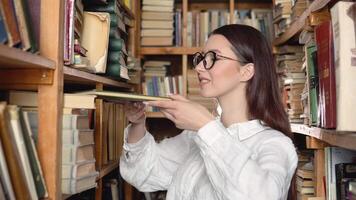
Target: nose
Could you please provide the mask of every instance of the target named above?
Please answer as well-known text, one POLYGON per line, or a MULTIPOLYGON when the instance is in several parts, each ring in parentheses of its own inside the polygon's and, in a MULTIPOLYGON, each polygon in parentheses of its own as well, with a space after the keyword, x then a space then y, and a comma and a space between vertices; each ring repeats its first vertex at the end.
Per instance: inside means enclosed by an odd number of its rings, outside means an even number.
POLYGON ((197 72, 201 72, 206 71, 206 70, 203 65, 203 61, 201 61, 195 68, 194 70, 197 72))

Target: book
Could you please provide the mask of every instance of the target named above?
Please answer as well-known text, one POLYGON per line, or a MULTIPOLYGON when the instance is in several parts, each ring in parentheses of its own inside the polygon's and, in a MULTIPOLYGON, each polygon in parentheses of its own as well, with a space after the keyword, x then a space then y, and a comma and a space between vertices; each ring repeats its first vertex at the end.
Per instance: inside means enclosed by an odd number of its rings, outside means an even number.
POLYGON ((173 12, 173 7, 169 6, 165 6, 149 5, 143 5, 142 7, 142 11, 149 11, 164 12, 173 12))
POLYGON ((29 190, 29 194, 31 199, 38 199, 38 195, 37 194, 33 175, 31 169, 28 153, 26 148, 26 144, 24 138, 20 121, 19 108, 15 105, 7 105, 7 110, 9 118, 9 123, 14 139, 16 150, 18 152, 20 159, 20 166, 24 173, 25 183, 26 184, 21 187, 27 187, 29 190))
MULTIPOLYGON (((95 95, 91 95, 73 94, 65 93, 64 96, 64 102, 63 104, 64 108, 69 109, 95 109, 95 103, 94 99, 97 97, 95 95)), ((36 92, 22 91, 17 91, 13 90, 9 92, 9 103, 15 105, 27 107, 37 107, 38 105, 38 95, 36 92)))
POLYGON ((7 41, 8 40, 7 35, 7 31, 5 26, 5 22, 4 22, 2 10, 0 8, 0 44, 5 44, 7 41))
POLYGON ((82 146, 72 145, 68 145, 64 144, 62 148, 62 163, 65 164, 75 164, 86 161, 95 159, 94 156, 94 145, 86 145, 82 146))
POLYGON ((9 115, 7 109, 7 104, 4 102, 0 102, 0 139, 2 143, 3 148, 6 161, 8 165, 9 172, 16 200, 17 199, 26 200, 31 198, 29 190, 26 186, 25 174, 21 166, 20 156, 16 148, 16 144, 14 136, 10 127, 10 120, 9 115))
POLYGON ((142 37, 141 40, 141 45, 144 46, 169 46, 173 45, 173 36, 169 36, 171 37, 142 37))
POLYGON ((72 178, 68 179, 64 178, 62 180, 62 192, 65 194, 74 194, 96 187, 96 178, 97 178, 99 174, 98 172, 94 172, 94 173, 87 175, 89 176, 77 178, 72 178))
POLYGON ((106 64, 108 52, 109 39, 110 27, 110 14, 103 12, 84 12, 84 21, 82 37, 81 43, 88 51, 87 56, 90 61, 90 65, 89 69, 96 73, 106 73, 106 64))
POLYGON ((36 188, 37 193, 40 198, 44 198, 48 196, 48 194, 41 167, 37 153, 37 149, 36 148, 34 139, 34 135, 31 128, 28 116, 28 112, 24 111, 21 109, 19 114, 20 116, 21 128, 22 126, 24 140, 26 145, 27 153, 28 151, 28 156, 30 163, 31 169, 33 176, 36 188))
POLYGON ((155 12, 143 11, 141 15, 141 19, 144 20, 164 20, 173 21, 173 14, 174 16, 173 12, 155 12))
POLYGON ((95 164, 95 160, 89 160, 80 163, 74 164, 63 164, 62 167, 62 179, 67 179, 84 177, 91 174, 96 172, 95 164))
POLYGON ((356 32, 355 23, 355 16, 349 15, 347 11, 353 7, 355 13, 355 6, 353 2, 349 2, 339 1, 331 9, 332 27, 334 32, 333 37, 334 47, 335 51, 334 55, 336 80, 336 108, 337 122, 336 129, 339 131, 356 131, 356 124, 353 119, 356 111, 356 107, 353 102, 356 102, 356 95, 352 92, 356 90, 356 85, 354 82, 356 75, 356 56, 352 54, 352 49, 356 48, 355 30, 356 32), (352 65, 352 60, 354 61, 352 65))
POLYGON ((21 41, 20 31, 19 31, 15 13, 15 9, 14 7, 13 0, 1 0, 0 3, 0 7, 3 19, 5 23, 5 27, 7 31, 7 35, 8 41, 7 45, 12 47, 18 45, 21 41))
POLYGON ((164 101, 169 100, 171 99, 167 97, 157 96, 153 96, 137 94, 128 93, 116 92, 102 91, 98 91, 92 90, 94 91, 87 91, 82 93, 85 94, 95 95, 99 97, 111 98, 119 100, 130 101, 164 101))
POLYGON ((356 181, 356 163, 340 163, 335 165, 336 183, 336 193, 337 199, 344 200, 348 199, 347 198, 346 189, 347 183, 349 180, 353 180, 356 181))
POLYGON ((317 67, 316 48, 315 44, 311 44, 306 47, 307 61, 307 65, 309 89, 309 99, 310 97, 309 103, 310 119, 311 125, 317 125, 318 123, 318 96, 319 84, 317 67))
MULTIPOLYGON (((331 21, 328 21, 321 24, 315 28, 315 39, 317 47, 317 62, 319 78, 319 106, 321 127, 326 128, 336 128, 337 119, 336 116, 336 89, 335 76, 334 55, 333 34, 331 21)), ((350 99, 346 100, 349 101, 350 99)))
MULTIPOLYGON (((67 114, 63 114, 62 124, 62 128, 63 130, 67 129, 74 130, 85 130, 90 129, 89 118, 89 116, 85 115, 79 115, 67 114)), ((27 113, 29 121, 31 128, 36 129, 38 129, 38 112, 34 112, 36 111, 32 112, 29 112, 27 113)))
POLYGON ((81 146, 84 145, 94 144, 94 130, 90 129, 63 129, 62 132, 62 144, 79 145, 81 146))

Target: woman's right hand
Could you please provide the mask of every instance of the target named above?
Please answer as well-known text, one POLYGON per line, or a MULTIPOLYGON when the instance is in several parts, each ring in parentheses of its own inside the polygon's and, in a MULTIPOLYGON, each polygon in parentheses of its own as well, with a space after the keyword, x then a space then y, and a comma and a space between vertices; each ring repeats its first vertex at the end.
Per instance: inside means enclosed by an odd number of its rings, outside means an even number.
POLYGON ((129 102, 127 103, 126 103, 124 108, 125 114, 127 118, 133 125, 144 124, 146 119, 145 113, 146 105, 141 102, 129 102))

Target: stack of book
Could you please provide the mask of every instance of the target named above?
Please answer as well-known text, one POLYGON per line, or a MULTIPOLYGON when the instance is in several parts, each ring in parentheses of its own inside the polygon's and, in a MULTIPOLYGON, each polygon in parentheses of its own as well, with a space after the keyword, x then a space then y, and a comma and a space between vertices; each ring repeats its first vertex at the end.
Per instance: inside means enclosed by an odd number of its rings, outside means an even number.
POLYGON ((292 12, 292 0, 276 0, 275 3, 273 11, 273 21, 274 25, 275 37, 279 37, 280 35, 284 33, 291 23, 292 22, 291 18, 292 12))
POLYGON ((297 199, 300 200, 308 199, 310 197, 314 197, 315 195, 315 187, 314 172, 314 168, 312 162, 309 162, 305 164, 299 167, 298 166, 297 173, 296 183, 297 191, 297 199))
POLYGON ((310 4, 313 0, 295 0, 293 4, 292 11, 291 20, 293 21, 297 20, 299 16, 301 16, 304 11, 308 8, 310 4))
MULTIPOLYGON (((173 13, 174 5, 174 0, 161 0, 163 1, 155 0, 144 0, 142 1, 141 28, 141 46, 173 46, 174 28, 174 11, 173 13)), ((178 35, 177 39, 178 41, 180 37, 178 35)), ((181 19, 179 16, 177 18, 181 19)))
POLYGON ((187 84, 188 82, 187 89, 187 98, 202 105, 207 108, 210 112, 215 112, 216 110, 216 101, 210 98, 206 98, 201 96, 200 91, 199 81, 196 73, 195 70, 188 70, 187 73, 187 84))
POLYGON ((39 33, 40 20, 39 16, 40 10, 40 1, 28 0, 30 1, 24 1, 9 0, 5 1, 0 1, 0 44, 4 44, 10 47, 14 47, 19 48, 25 51, 29 51, 33 53, 38 52, 40 38, 39 33))
POLYGON ((128 74, 129 78, 130 78, 128 82, 134 84, 141 84, 141 78, 142 68, 140 62, 141 61, 137 58, 133 57, 131 53, 133 51, 129 51, 128 53, 127 62, 128 74))
MULTIPOLYGON (((74 194, 92 188, 96 186, 96 180, 98 173, 95 168, 94 145, 94 132, 91 128, 93 114, 95 107, 94 101, 95 95, 68 94, 64 94, 64 103, 62 129, 62 192, 66 194, 74 194)), ((37 93, 31 92, 11 91, 9 95, 9 103, 21 106, 24 113, 25 119, 28 119, 29 126, 34 135, 35 144, 37 140, 38 126, 37 97, 37 93)))
POLYGON ((81 68, 86 69, 90 65, 90 61, 87 57, 87 50, 81 44, 81 40, 83 32, 84 20, 84 14, 83 5, 81 0, 66 0, 65 5, 66 9, 65 10, 64 43, 64 64, 72 66, 76 68, 81 68))
POLYGON ((304 54, 303 51, 302 46, 298 45, 298 46, 285 45, 276 48, 277 59, 278 71, 281 76, 281 79, 283 84, 282 86, 285 94, 284 95, 285 99, 284 99, 287 111, 289 118, 292 123, 302 123, 305 121, 300 117, 303 113, 303 104, 301 100, 301 97, 306 80, 305 73, 303 69, 303 58, 304 54))

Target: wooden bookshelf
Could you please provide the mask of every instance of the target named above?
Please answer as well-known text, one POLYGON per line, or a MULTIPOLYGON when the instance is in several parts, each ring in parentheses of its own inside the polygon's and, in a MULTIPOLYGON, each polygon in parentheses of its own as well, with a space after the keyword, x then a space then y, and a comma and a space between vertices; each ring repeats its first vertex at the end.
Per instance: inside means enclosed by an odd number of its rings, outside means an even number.
POLYGON ((119 161, 115 161, 113 162, 108 164, 102 167, 101 172, 100 170, 98 179, 100 179, 107 175, 108 174, 115 169, 118 168, 119 164, 119 161))
POLYGON ((140 50, 140 54, 143 55, 181 55, 186 54, 191 55, 197 52, 202 50, 202 48, 200 47, 141 47, 140 50))
POLYGON ((92 85, 94 86, 99 83, 100 84, 121 88, 131 89, 134 86, 131 84, 127 84, 129 83, 122 82, 102 76, 90 73, 73 68, 65 66, 63 66, 64 76, 65 82, 68 83, 73 83, 87 85, 92 85))
POLYGON ((316 127, 311 127, 301 124, 291 124, 291 126, 292 132, 302 134, 316 138, 332 145, 333 145, 349 149, 356 150, 356 133, 354 132, 347 132, 332 130, 324 129, 316 127))
POLYGON ((326 6, 330 1, 331 0, 314 0, 310 5, 303 13, 302 15, 298 17, 298 19, 294 21, 291 25, 281 36, 277 38, 273 41, 273 45, 276 46, 281 45, 286 42, 296 34, 301 31, 305 24, 305 21, 310 14, 310 13, 318 10, 326 6))
POLYGON ((3 69, 24 69, 22 68, 29 69, 55 69, 55 62, 45 57, 38 55, 33 54, 29 52, 23 51, 20 49, 8 47, 8 46, 0 44, 0 68, 3 69))
POLYGON ((165 118, 164 114, 160 112, 146 112, 146 117, 149 118, 165 118))

